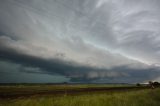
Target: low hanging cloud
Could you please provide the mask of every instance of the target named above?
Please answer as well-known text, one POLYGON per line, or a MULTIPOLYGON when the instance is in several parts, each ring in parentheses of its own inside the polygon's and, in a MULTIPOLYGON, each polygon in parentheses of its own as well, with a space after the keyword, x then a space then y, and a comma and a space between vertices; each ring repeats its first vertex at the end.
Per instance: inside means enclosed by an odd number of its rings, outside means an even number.
POLYGON ((140 82, 157 79, 160 77, 159 50, 159 31, 160 23, 159 9, 159 2, 155 0, 152 1, 148 0, 144 1, 130 0, 84 0, 86 1, 78 0, 64 0, 60 1, 56 0, 50 1, 37 0, 27 1, 13 0, 15 1, 5 0, 0 3, 0 60, 3 61, 15 64, 20 64, 23 68, 18 73, 28 73, 54 75, 59 75, 68 78, 72 82, 127 82, 131 83, 136 82, 140 82))
POLYGON ((65 76, 65 77, 70 79, 71 82, 106 82, 104 81, 111 82, 126 82, 131 83, 139 81, 143 81, 147 79, 146 78, 151 80, 152 79, 159 76, 159 67, 150 67, 146 66, 135 68, 137 67, 133 67, 134 64, 130 65, 132 66, 127 65, 125 66, 121 66, 109 68, 100 68, 88 66, 78 65, 80 64, 75 64, 74 62, 70 62, 64 61, 57 59, 44 59, 40 57, 37 57, 23 54, 17 53, 12 51, 11 53, 7 51, 6 52, 2 51, 1 52, 1 57, 0 55, 1 60, 11 62, 22 65, 22 68, 19 69, 19 73, 28 73, 41 74, 56 75, 60 75, 65 76), (113 79, 119 79, 114 81, 113 79), (127 81, 125 80, 128 79, 127 81))

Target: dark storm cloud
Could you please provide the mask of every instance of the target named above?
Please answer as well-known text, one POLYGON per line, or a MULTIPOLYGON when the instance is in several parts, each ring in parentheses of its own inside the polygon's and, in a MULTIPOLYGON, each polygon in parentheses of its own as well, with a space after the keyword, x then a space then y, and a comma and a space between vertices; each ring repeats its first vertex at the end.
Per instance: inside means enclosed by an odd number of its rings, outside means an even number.
POLYGON ((68 81, 69 79, 63 76, 55 75, 53 75, 45 74, 40 68, 36 67, 31 67, 25 66, 21 64, 14 63, 10 61, 11 62, 2 60, 0 62, 0 68, 1 66, 0 73, 0 83, 46 83, 61 82, 68 81))
MULTIPOLYGON (((60 0, 11 0, 0 0, 0 60, 17 64, 22 65, 21 69, 18 70, 25 73, 29 73, 55 75, 61 75, 70 78, 70 81, 77 82, 75 81, 102 82, 134 82, 159 79, 160 55, 160 42, 159 33, 160 23, 159 6, 160 2, 157 0, 149 1, 151 0, 60 0)), ((7 68, 4 68, 3 73, 7 72, 7 68)))
POLYGON ((46 74, 53 75, 61 75, 70 78, 71 83, 72 82, 116 82, 123 83, 121 82, 133 83, 146 80, 150 80, 159 76, 159 68, 152 67, 145 69, 136 69, 125 66, 114 67, 110 69, 102 69, 84 66, 80 66, 71 62, 70 63, 62 61, 57 59, 53 59, 49 60, 43 59, 39 57, 31 56, 23 54, 18 53, 14 51, 2 51, 1 49, 0 54, 0 59, 5 61, 12 62, 19 64, 21 64, 22 68, 20 70, 21 72, 30 73, 46 74), (23 67, 32 67, 28 70, 24 68, 23 67), (39 71, 39 68, 40 69, 42 70, 39 71), (37 69, 38 68, 38 71, 36 71, 37 69), (127 81, 125 80, 128 79, 127 81))
MULTIPOLYGON (((43 59, 39 57, 32 56, 19 53, 18 53, 14 51, 2 51, 1 49, 0 54, 0 59, 1 59, 17 63, 23 64, 25 66, 38 67, 43 69, 44 71, 45 69, 44 73, 46 72, 48 74, 59 74, 68 76, 72 77, 77 76, 82 76, 80 75, 84 76, 89 72, 100 71, 98 70, 103 71, 104 71, 104 69, 100 69, 96 68, 98 69, 91 67, 83 66, 79 66, 79 65, 72 62, 68 62, 62 61, 58 59, 54 59, 46 60, 48 59, 43 59)), ((33 71, 34 73, 34 70, 33 71)))

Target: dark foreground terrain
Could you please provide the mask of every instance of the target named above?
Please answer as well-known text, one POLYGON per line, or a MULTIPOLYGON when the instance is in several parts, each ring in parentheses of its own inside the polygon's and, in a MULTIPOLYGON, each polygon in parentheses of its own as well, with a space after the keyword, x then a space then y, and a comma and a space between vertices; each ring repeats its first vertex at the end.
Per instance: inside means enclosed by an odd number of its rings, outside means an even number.
POLYGON ((33 86, 35 85, 18 85, 16 86, 0 86, 0 97, 1 99, 10 98, 27 97, 38 95, 38 96, 49 95, 65 95, 63 94, 72 95, 83 94, 87 93, 102 92, 115 92, 126 91, 137 90, 148 89, 151 87, 145 86, 138 87, 133 85, 127 86, 126 85, 124 86, 121 85, 117 86, 109 85, 111 86, 104 85, 100 86, 102 85, 39 85, 33 86))
POLYGON ((152 89, 149 87, 145 85, 146 86, 125 85, 98 85, 94 84, 84 85, 71 85, 66 84, 62 85, 16 85, 8 86, 10 85, 0 86, 0 106, 83 106, 134 106, 160 106, 160 89, 158 88, 152 89))

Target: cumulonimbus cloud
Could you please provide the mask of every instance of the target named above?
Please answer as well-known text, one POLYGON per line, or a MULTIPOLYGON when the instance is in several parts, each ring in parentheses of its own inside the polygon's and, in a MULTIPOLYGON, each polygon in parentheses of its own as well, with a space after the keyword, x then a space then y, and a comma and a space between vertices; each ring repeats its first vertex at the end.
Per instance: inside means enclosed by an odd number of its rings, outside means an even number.
MULTIPOLYGON (((57 74, 65 76, 71 79, 71 81, 111 81, 117 82, 114 78, 117 78, 124 83, 127 78, 129 82, 143 81, 159 77, 159 35, 159 11, 159 1, 144 1, 122 0, 118 1, 114 0, 89 0, 83 1, 79 0, 69 1, 59 1, 55 0, 51 1, 38 1, 34 0, 30 1, 21 1, 17 0, 13 1, 6 0, 1 2, 0 7, 0 59, 4 61, 10 61, 14 63, 22 64, 24 67, 37 67, 41 69, 40 73, 47 74, 57 74)), ((37 68, 33 68, 30 72, 38 72, 37 68)))

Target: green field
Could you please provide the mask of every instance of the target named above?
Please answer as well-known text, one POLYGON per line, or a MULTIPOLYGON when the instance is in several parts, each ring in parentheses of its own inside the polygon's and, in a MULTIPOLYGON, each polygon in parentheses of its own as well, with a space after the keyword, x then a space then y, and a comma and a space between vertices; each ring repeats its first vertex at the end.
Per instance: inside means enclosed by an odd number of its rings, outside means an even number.
POLYGON ((19 86, 1 86, 0 89, 0 95, 1 97, 0 102, 0 106, 160 106, 160 88, 153 89, 140 87, 120 85, 68 85, 55 85, 25 86, 21 85, 19 86), (57 94, 54 92, 58 92, 57 94), (103 88, 102 90, 100 89, 103 88), (5 98, 2 97, 4 96, 5 98))

